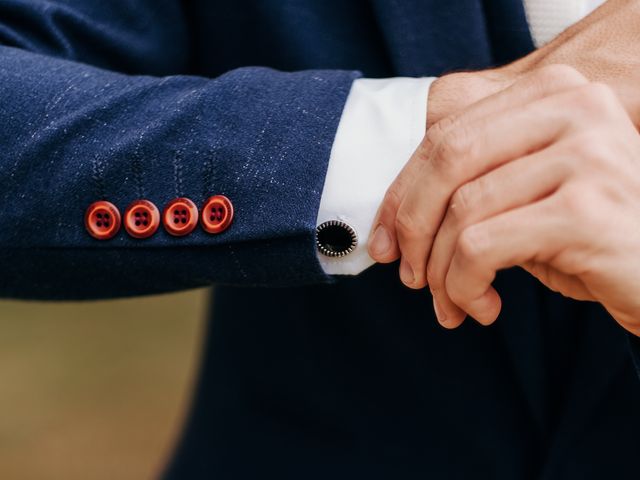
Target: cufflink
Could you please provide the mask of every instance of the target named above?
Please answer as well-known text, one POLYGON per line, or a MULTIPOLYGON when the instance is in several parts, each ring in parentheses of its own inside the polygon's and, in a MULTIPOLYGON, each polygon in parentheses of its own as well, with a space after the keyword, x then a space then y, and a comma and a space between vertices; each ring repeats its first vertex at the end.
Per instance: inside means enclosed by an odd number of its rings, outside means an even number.
POLYGON ((343 257, 351 253, 356 247, 358 242, 356 233, 352 227, 344 222, 336 220, 330 220, 319 225, 316 229, 316 243, 318 251, 322 254, 329 257, 343 257))

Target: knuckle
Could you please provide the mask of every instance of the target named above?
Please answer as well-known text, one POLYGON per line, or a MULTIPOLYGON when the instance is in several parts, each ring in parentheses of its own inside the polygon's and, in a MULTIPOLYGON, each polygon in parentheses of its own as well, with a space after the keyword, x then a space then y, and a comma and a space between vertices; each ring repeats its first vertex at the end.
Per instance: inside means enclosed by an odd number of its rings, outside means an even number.
POLYGON ((489 247, 489 239, 487 233, 484 228, 477 226, 471 226, 462 231, 457 241, 456 251, 465 262, 474 262, 482 256, 486 252, 489 247))
POLYGON ((560 192, 562 205, 568 219, 573 223, 573 229, 580 229, 591 226, 596 219, 597 214, 602 210, 598 206, 602 204, 593 188, 590 184, 583 182, 576 182, 566 185, 560 192))
POLYGON ((562 86, 567 87, 578 86, 586 84, 588 81, 584 75, 574 68, 565 64, 554 64, 542 67, 537 72, 540 81, 546 84, 562 87, 562 86))
POLYGON ((448 130, 447 124, 451 123, 450 117, 446 117, 436 123, 428 129, 425 138, 424 146, 428 149, 432 148, 439 144, 446 130, 448 130))
POLYGON ((466 218, 469 208, 473 204, 474 190, 474 183, 468 183, 457 189, 452 196, 448 209, 448 214, 455 223, 459 224, 464 223, 464 219, 466 218))
POLYGON ((572 214, 578 214, 582 212, 583 208, 581 199, 582 195, 581 189, 578 185, 574 183, 566 186, 560 190, 560 199, 562 203, 563 208, 567 211, 572 214))
POLYGON ((430 159, 432 151, 436 151, 439 146, 450 132, 454 130, 457 124, 457 119, 453 116, 448 116, 441 119, 427 130, 423 142, 421 142, 418 148, 424 154, 420 155, 422 159, 430 159))
POLYGON ((610 138, 603 132, 599 129, 588 129, 575 136, 573 140, 570 144, 571 155, 576 157, 576 167, 579 167, 580 171, 584 173, 593 173, 593 167, 601 167, 610 163, 615 155, 612 154, 610 142, 610 138), (585 166, 591 167, 587 172, 585 166))
POLYGON ((441 144, 445 152, 449 152, 453 156, 459 156, 465 154, 469 149, 469 136, 467 133, 465 128, 459 127, 447 132, 443 138, 441 144))
POLYGON ((444 134, 455 126, 456 122, 456 116, 450 115, 441 119, 428 130, 428 134, 430 133, 434 141, 438 141, 442 138, 444 134))
POLYGON ((463 128, 458 128, 448 132, 436 147, 433 159, 435 168, 449 176, 455 176, 462 162, 462 158, 469 154, 470 148, 470 144, 469 137, 463 128))
POLYGON ((588 115, 590 119, 602 119, 603 116, 611 116, 619 112, 618 102, 616 95, 610 87, 601 83, 590 83, 577 91, 574 100, 582 110, 582 111, 588 115))
POLYGON ((445 133, 451 129, 454 128, 457 123, 457 117, 453 115, 448 116, 443 118, 438 122, 438 127, 437 131, 441 135, 445 133))
POLYGON ((623 156, 622 151, 622 143, 619 137, 619 133, 604 126, 600 128, 588 128, 576 134, 567 145, 569 150, 566 158, 571 159, 572 166, 571 173, 573 177, 588 178, 595 178, 605 175, 618 175, 621 167, 620 160, 623 156))
POLYGON ((585 87, 594 97, 599 99, 607 104, 615 104, 617 99, 616 95, 613 90, 610 86, 604 83, 598 82, 593 82, 585 87))

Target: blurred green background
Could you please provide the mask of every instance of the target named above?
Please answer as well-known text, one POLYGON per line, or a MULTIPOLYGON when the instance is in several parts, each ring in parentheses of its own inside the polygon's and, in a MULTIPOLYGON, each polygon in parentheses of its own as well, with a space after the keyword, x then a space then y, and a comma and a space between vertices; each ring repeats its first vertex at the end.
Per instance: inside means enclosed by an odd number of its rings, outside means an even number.
POLYGON ((123 300, 79 303, 49 303, 0 301, 0 479, 65 479, 117 479, 122 480, 155 478, 162 468, 177 438, 188 406, 198 364, 209 291, 199 290, 185 293, 123 300))

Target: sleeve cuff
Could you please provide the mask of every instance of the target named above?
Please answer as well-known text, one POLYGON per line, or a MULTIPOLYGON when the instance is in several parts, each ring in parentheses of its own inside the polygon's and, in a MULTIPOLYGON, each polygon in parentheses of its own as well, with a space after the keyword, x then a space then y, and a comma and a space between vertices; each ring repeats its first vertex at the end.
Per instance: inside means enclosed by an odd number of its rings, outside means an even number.
POLYGON ((410 78, 398 77, 389 79, 361 79, 355 80, 347 100, 337 131, 331 153, 317 220, 318 227, 331 222, 348 225, 356 235, 356 244, 347 254, 331 256, 321 253, 322 247, 319 243, 318 258, 325 272, 334 275, 356 275, 375 263, 367 253, 368 236, 377 210, 387 189, 415 150, 425 134, 428 92, 434 78, 410 78))

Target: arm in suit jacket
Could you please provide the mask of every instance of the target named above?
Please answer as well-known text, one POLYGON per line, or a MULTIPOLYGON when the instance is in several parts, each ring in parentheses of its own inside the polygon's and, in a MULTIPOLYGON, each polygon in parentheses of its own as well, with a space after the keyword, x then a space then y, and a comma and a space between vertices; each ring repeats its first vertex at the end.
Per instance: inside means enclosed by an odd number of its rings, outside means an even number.
POLYGON ((0 105, 0 200, 0 295, 7 297, 53 299, 114 297, 168 291, 219 283, 247 285, 297 284, 328 281, 317 261, 314 240, 315 221, 332 142, 350 86, 359 73, 350 71, 308 71, 284 73, 263 68, 239 68, 213 79, 179 75, 187 69, 189 33, 178 1, 126 0, 11 0, 0 4, 0 84, 3 90, 0 105), (224 194, 232 200, 236 210, 234 224, 222 235, 211 235, 198 228, 186 237, 172 237, 161 227, 154 236, 143 240, 130 237, 123 229, 111 240, 100 241, 89 236, 82 223, 85 210, 93 201, 106 199, 123 211, 130 202, 144 197, 161 208, 174 197, 190 197, 199 207, 209 195, 224 194))

